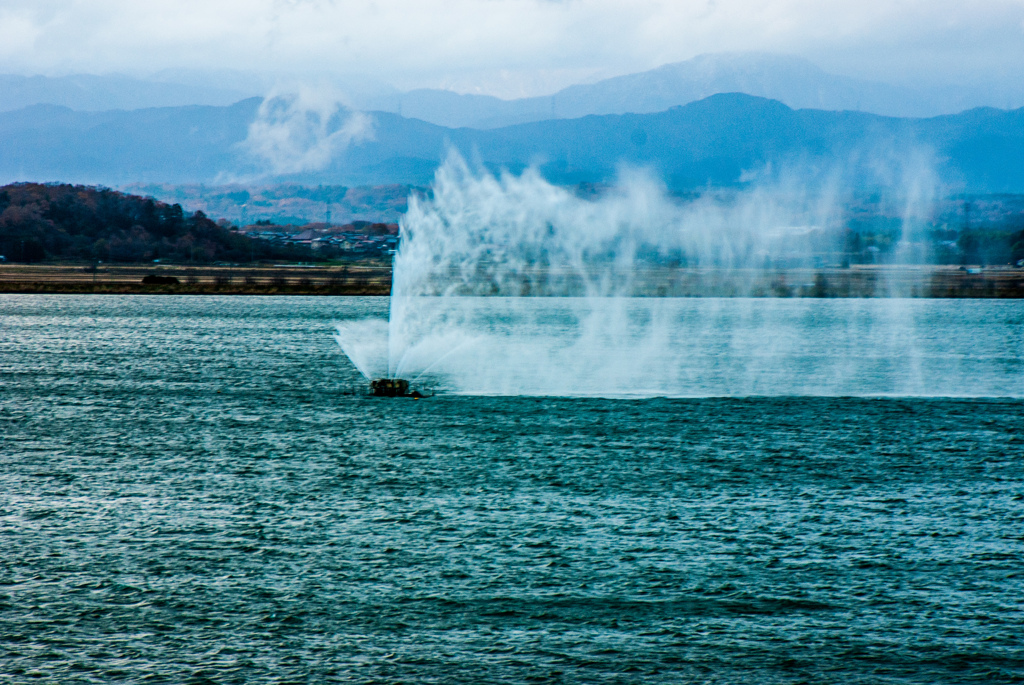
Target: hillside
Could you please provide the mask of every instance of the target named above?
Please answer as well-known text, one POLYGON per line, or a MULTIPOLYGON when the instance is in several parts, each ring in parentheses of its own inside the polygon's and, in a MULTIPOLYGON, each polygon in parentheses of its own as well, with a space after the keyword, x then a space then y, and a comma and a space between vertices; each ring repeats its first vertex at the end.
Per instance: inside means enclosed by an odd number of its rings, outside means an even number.
POLYGON ((398 184, 390 185, 349 187, 329 185, 305 186, 293 184, 239 184, 219 185, 197 184, 176 185, 172 184, 137 184, 121 186, 122 191, 155 198, 171 204, 176 203, 191 211, 202 211, 209 216, 227 219, 240 225, 261 220, 284 224, 302 225, 320 221, 340 224, 357 221, 395 223, 406 210, 409 196, 414 192, 426 193, 428 189, 398 184))
POLYGON ((204 263, 219 261, 249 261, 254 258, 275 259, 310 258, 309 249, 275 244, 238 235, 199 212, 187 216, 178 204, 172 205, 103 188, 28 183, 0 187, 0 255, 11 262, 36 262, 48 259, 79 261, 127 262, 160 261, 204 263))

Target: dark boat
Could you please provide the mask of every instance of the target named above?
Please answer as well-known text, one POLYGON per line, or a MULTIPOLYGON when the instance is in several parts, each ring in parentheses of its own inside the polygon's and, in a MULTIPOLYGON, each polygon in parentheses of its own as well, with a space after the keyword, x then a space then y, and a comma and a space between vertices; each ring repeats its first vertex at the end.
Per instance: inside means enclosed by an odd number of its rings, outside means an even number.
POLYGON ((409 391, 410 384, 407 380, 401 379, 382 378, 373 380, 369 383, 372 396, 385 397, 403 397, 410 396, 409 391))

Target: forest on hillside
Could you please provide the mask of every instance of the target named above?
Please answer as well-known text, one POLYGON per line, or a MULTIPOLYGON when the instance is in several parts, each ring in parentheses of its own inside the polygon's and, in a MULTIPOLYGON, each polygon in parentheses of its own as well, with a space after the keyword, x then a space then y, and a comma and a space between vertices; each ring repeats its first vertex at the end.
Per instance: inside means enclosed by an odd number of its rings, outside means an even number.
POLYGON ((170 204, 105 188, 65 184, 18 183, 0 187, 0 254, 5 261, 30 263, 49 260, 121 262, 165 261, 182 263, 245 262, 256 260, 323 260, 326 254, 315 254, 307 246, 283 244, 249 238, 232 231, 226 222, 215 222, 199 210, 188 215, 179 204, 170 204))

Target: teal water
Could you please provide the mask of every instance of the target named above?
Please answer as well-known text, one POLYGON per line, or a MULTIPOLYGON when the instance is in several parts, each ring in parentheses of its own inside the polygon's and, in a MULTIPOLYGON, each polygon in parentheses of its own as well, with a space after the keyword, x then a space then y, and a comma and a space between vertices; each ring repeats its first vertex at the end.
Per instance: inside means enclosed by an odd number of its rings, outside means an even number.
POLYGON ((448 392, 474 395, 644 397, 805 396, 1024 397, 1024 305, 1021 301, 883 298, 876 299, 750 298, 413 297, 392 299, 390 325, 343 321, 338 325, 338 341, 367 376, 397 376, 448 392))
MULTIPOLYGON (((2 296, 0 311, 0 675, 12 682, 211 682, 1006 683, 1024 681, 1024 428, 1024 400, 1008 398, 719 397, 622 399, 444 395, 417 401, 365 397, 365 382, 331 338, 335 322, 387 315, 387 300, 330 298, 2 296)), ((980 382, 1011 388, 1022 380, 1013 358, 1013 328, 1003 325, 995 363, 974 365, 980 382)), ((996 339, 977 329, 979 351, 996 339)))

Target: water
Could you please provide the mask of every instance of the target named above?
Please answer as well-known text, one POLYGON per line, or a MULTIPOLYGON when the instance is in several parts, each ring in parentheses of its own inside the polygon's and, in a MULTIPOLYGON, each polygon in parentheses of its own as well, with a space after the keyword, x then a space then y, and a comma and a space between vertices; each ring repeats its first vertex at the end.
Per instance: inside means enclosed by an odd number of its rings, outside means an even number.
MULTIPOLYGON (((0 307, 0 674, 12 682, 213 682, 1004 683, 1023 681, 1024 439, 1022 399, 796 397, 648 399, 441 396, 419 401, 373 399, 361 394, 365 381, 331 339, 334 322, 387 316, 387 300, 322 298, 3 296, 0 307)), ((1014 321, 1020 303, 950 302, 973 325, 981 356, 1002 348, 983 321, 1014 321)), ((990 363, 985 387, 1011 387, 1022 379, 1014 364, 990 363)))
POLYGON ((367 377, 402 377, 426 387, 467 394, 585 396, 734 396, 771 395, 1023 397, 1024 389, 1024 306, 1014 301, 969 302, 961 300, 716 298, 416 297, 393 301, 389 321, 349 321, 339 324, 337 340, 367 377))

